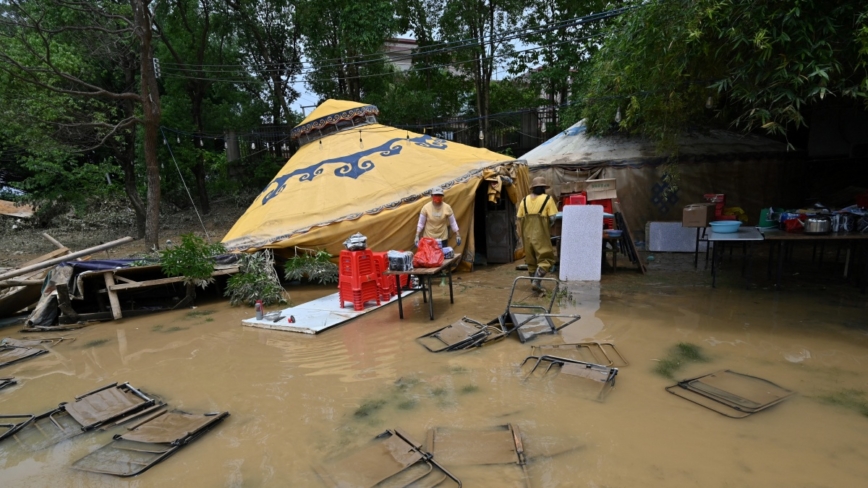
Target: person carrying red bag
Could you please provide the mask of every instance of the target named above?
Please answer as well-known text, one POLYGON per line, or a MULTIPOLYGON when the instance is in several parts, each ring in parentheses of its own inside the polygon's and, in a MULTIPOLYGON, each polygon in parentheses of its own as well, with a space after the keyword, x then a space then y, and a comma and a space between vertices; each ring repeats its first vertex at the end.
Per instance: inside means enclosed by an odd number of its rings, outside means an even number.
POLYGON ((435 187, 431 192, 431 201, 425 204, 420 213, 414 243, 418 248, 420 237, 429 237, 439 241, 441 247, 448 247, 448 232, 450 226, 456 237, 456 247, 461 245, 462 240, 459 234, 459 228, 452 207, 443 201, 444 190, 440 187, 435 187))

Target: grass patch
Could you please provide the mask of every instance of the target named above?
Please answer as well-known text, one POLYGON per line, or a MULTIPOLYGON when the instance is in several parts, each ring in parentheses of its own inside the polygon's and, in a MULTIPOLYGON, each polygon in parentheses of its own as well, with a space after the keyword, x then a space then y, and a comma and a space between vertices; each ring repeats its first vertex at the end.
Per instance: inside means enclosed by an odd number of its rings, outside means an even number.
POLYGON ((858 412, 864 416, 868 417, 868 399, 865 398, 865 392, 861 390, 848 389, 817 397, 820 401, 827 404, 834 405, 850 409, 858 412))
POLYGON ((215 320, 211 317, 209 317, 205 319, 205 322, 212 322, 215 320))
POLYGON ((353 415, 357 418, 366 418, 374 414, 381 409, 387 403, 383 400, 370 400, 365 402, 355 411, 353 415))
POLYGON ((461 394, 466 394, 473 393, 479 391, 479 387, 475 385, 471 384, 470 385, 466 385, 464 386, 459 390, 461 394))
POLYGON ((654 371, 659 374, 670 379, 674 379, 674 373, 678 370, 685 364, 691 362, 707 362, 709 359, 703 353, 700 347, 696 345, 682 342, 673 347, 667 356, 659 361, 654 371))
POLYGON ((186 327, 174 326, 166 328, 162 325, 154 325, 151 330, 154 332, 168 333, 180 331, 189 329, 186 327))
POLYGON ((403 401, 397 404, 397 408, 401 410, 411 410, 417 406, 418 402, 417 400, 411 398, 403 401))
POLYGON ((395 388, 400 391, 406 391, 412 388, 417 385, 420 381, 419 379, 412 377, 408 378, 402 377, 395 381, 395 388))
POLYGON ((446 389, 441 387, 439 387, 431 390, 431 395, 435 397, 440 397, 444 396, 448 393, 446 389))
POLYGON ((216 311, 214 310, 194 310, 187 313, 186 317, 191 319, 205 316, 210 315, 216 313, 216 311))
POLYGON ((461 366, 453 366, 449 368, 449 372, 452 374, 464 374, 469 373, 469 369, 461 366))
POLYGON ((83 344, 82 348, 89 348, 101 346, 106 344, 111 341, 109 340, 111 339, 96 339, 83 344))

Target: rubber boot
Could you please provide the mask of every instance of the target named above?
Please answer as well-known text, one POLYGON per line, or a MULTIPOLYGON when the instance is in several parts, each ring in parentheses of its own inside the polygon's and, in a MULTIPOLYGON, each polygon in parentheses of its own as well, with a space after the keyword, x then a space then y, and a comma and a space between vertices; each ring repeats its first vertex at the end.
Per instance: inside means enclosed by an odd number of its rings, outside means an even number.
MULTIPOLYGON (((537 292, 541 293, 546 291, 541 284, 541 280, 535 279, 537 280, 532 280, 532 289, 537 292)), ((538 267, 534 275, 534 277, 540 278, 544 277, 547 273, 545 269, 538 267)))

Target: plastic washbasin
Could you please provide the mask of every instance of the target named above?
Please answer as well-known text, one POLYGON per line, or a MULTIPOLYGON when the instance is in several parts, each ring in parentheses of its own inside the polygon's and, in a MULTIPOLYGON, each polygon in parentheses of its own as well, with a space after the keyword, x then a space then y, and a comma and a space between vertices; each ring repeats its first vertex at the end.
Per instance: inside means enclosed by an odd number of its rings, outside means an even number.
POLYGON ((741 221, 714 221, 709 223, 712 228, 713 232, 718 233, 736 233, 741 225, 741 221))

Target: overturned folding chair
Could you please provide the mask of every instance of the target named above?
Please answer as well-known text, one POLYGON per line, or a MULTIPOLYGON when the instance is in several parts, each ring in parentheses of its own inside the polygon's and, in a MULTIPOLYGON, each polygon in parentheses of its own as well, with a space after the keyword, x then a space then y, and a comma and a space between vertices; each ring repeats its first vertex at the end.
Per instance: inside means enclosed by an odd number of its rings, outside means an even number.
POLYGON ((506 336, 503 330, 498 326, 487 325, 467 317, 463 318, 445 327, 419 337, 417 341, 430 352, 452 351, 477 347, 501 339, 506 336))
POLYGON ((17 383, 18 382, 14 379, 16 378, 0 378, 0 390, 13 385, 17 383))
POLYGON ((628 361, 620 352, 612 342, 589 341, 585 342, 544 345, 532 345, 532 355, 555 354, 560 357, 565 357, 569 359, 581 361, 586 361, 607 366, 623 367, 629 365, 628 361))
POLYGON ((560 281, 552 278, 517 277, 514 281, 510 293, 505 312, 500 316, 489 323, 489 325, 498 325, 507 335, 515 331, 519 339, 523 343, 541 334, 554 334, 561 329, 579 320, 581 316, 573 314, 553 314, 552 310, 559 293, 560 281), (551 292, 551 298, 547 307, 539 305, 522 305, 512 304, 517 284, 525 280, 538 280, 555 284, 551 292), (557 326, 552 319, 569 319, 557 326))
POLYGON ((520 431, 517 425, 511 424, 506 424, 487 429, 466 430, 437 427, 428 430, 425 449, 429 452, 443 465, 450 466, 513 464, 520 467, 526 485, 530 486, 529 477, 527 471, 527 459, 524 449, 520 431))
POLYGON ((120 385, 113 383, 75 398, 73 403, 61 403, 57 408, 33 418, 18 429, 14 437, 23 447, 35 451, 51 446, 61 441, 100 427, 109 422, 132 415, 153 405, 156 401, 127 383, 120 385))
POLYGON ((729 370, 724 370, 683 381, 666 388, 668 392, 725 416, 732 418, 743 418, 776 405, 795 393, 791 390, 781 387, 765 379, 739 373, 729 370))
POLYGON ((518 277, 514 281, 504 313, 486 324, 470 318, 465 317, 450 325, 418 337, 416 341, 432 352, 453 351, 477 347, 502 339, 515 331, 522 343, 540 334, 552 334, 580 319, 580 315, 555 314, 551 312, 558 294, 560 281, 552 278, 532 278, 555 283, 551 299, 546 307, 539 305, 526 305, 512 304, 517 283, 521 280, 530 280, 530 277, 518 277), (569 319, 557 326, 552 319, 569 319))
POLYGON ((529 356, 522 362, 522 366, 532 359, 536 359, 536 363, 525 378, 530 378, 541 364, 545 362, 549 363, 542 375, 544 378, 554 366, 559 366, 559 375, 566 375, 584 378, 601 384, 600 390, 596 393, 597 400, 603 400, 615 385, 616 377, 618 373, 618 368, 565 358, 547 355, 540 356, 529 356))
POLYGON ((136 476, 162 461, 205 434, 230 414, 226 412, 201 414, 163 411, 149 417, 133 426, 129 427, 130 432, 113 436, 113 441, 77 461, 72 465, 74 469, 123 477, 136 476))
POLYGON ((376 437, 373 443, 346 457, 314 466, 314 470, 327 486, 335 488, 370 488, 375 486, 408 487, 462 486, 461 481, 435 461, 433 456, 399 429, 385 431, 376 437))
POLYGON ((0 367, 2 367, 21 361, 48 353, 47 349, 28 347, 21 347, 10 345, 0 345, 0 367))
POLYGON ((22 415, 0 415, 0 441, 14 435, 19 430, 29 423, 34 419, 33 415, 24 414, 22 415))

